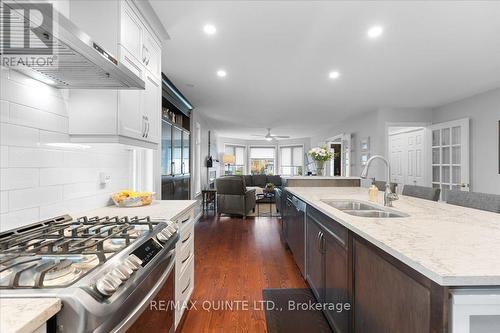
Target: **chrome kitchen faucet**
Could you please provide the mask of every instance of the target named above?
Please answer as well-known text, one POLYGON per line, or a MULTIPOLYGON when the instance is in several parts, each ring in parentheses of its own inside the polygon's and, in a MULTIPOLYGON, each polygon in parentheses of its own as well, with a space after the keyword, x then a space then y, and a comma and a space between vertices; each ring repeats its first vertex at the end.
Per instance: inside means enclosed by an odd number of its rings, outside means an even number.
POLYGON ((368 170, 370 165, 373 160, 378 159, 382 160, 385 164, 387 168, 386 181, 385 189, 384 194, 384 206, 391 207, 392 207, 392 201, 398 200, 399 198, 397 194, 392 192, 390 188, 390 176, 391 174, 390 169, 390 165, 386 158, 380 155, 375 155, 368 159, 368 160, 360 176, 361 178, 366 179, 368 174, 368 170))

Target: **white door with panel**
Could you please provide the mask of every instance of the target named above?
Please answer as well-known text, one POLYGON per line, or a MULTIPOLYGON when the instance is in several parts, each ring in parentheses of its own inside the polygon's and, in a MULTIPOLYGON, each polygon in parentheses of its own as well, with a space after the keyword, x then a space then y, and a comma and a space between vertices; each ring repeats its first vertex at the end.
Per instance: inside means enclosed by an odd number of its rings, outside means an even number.
POLYGON ((405 185, 416 185, 425 186, 425 128, 417 128, 401 132, 396 133, 389 135, 389 152, 391 167, 391 181, 397 183, 400 190, 405 185))
POLYGON ((434 124, 430 128, 430 135, 432 162, 431 166, 432 186, 442 190, 441 199, 446 199, 446 191, 451 189, 456 190, 469 191, 470 187, 469 174, 469 118, 466 118, 443 123, 434 124))

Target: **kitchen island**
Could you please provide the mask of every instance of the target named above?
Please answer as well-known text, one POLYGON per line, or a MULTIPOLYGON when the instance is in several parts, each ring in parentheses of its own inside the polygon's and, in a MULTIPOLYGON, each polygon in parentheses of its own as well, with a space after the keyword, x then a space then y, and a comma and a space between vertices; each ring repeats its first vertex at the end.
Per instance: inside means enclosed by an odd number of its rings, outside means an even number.
MULTIPOLYGON (((330 316, 330 322, 342 329, 357 332, 369 331, 374 332, 400 331, 411 332, 443 332, 449 328, 456 332, 469 332, 457 314, 462 307, 454 304, 467 298, 468 293, 478 300, 477 294, 483 294, 491 306, 484 314, 500 315, 500 289, 494 288, 500 285, 500 262, 497 257, 500 252, 500 218, 498 214, 409 197, 401 196, 392 209, 405 217, 380 218, 354 216, 330 206, 325 200, 343 200, 368 202, 367 188, 345 188, 291 187, 286 189, 286 196, 301 200, 307 204, 305 245, 306 253, 306 277, 317 297, 323 301, 333 299, 352 302, 353 310, 349 317, 330 316), (451 313, 451 323, 448 323, 448 315, 456 308, 455 316, 451 313), (322 273, 314 272, 319 267, 322 273), (480 293, 477 288, 483 289, 480 293)), ((382 192, 377 205, 382 210, 382 192)), ((285 229, 290 228, 285 211, 285 229)))
POLYGON ((358 177, 329 176, 282 176, 283 186, 290 187, 359 187, 362 180, 358 177))

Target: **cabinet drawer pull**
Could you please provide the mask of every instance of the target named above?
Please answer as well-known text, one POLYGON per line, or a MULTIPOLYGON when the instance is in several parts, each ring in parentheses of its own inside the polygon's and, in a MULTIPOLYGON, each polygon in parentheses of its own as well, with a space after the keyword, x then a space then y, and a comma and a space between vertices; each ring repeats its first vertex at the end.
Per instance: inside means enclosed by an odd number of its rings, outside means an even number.
POLYGON ((184 294, 190 286, 191 280, 190 278, 188 281, 188 282, 187 286, 184 288, 185 289, 180 292, 183 294, 184 294))
POLYGON ((190 220, 189 217, 188 218, 182 221, 181 220, 181 224, 183 224, 189 221, 190 220))
POLYGON ((186 258, 181 261, 181 264, 183 264, 190 258, 191 254, 191 252, 189 252, 186 258))
POLYGON ((185 243, 190 239, 191 233, 189 233, 188 237, 181 241, 183 244, 185 243))

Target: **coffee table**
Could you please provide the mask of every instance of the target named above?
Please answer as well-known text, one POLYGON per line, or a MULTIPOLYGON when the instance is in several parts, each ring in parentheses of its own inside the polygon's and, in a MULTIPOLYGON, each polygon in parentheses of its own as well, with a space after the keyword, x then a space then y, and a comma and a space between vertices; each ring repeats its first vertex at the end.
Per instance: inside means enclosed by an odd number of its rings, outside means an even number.
POLYGON ((273 207, 273 203, 275 203, 275 199, 276 195, 274 190, 272 191, 265 191, 256 195, 257 211, 257 217, 264 216, 273 217, 278 215, 273 215, 273 211, 272 213, 273 207), (269 214, 261 214, 259 208, 260 204, 266 204, 264 203, 269 203, 269 207, 270 209, 269 214))

